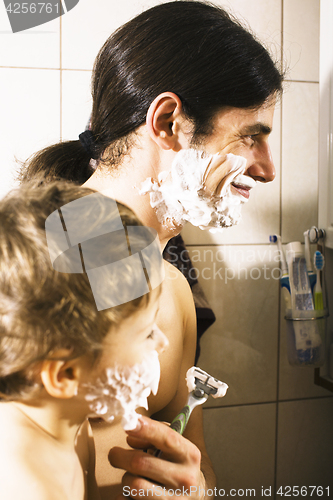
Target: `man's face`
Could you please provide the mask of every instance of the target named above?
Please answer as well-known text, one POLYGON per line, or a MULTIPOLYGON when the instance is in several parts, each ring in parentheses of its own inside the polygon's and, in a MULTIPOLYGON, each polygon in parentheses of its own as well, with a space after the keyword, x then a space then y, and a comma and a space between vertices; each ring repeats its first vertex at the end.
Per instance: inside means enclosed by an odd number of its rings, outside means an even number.
MULTIPOLYGON (((210 154, 220 153, 222 156, 231 153, 244 157, 247 161, 247 163, 244 175, 251 177, 256 181, 265 182, 271 182, 275 177, 275 170, 268 141, 272 128, 275 100, 273 100, 256 110, 230 108, 222 111, 215 117, 213 133, 204 141, 203 149, 210 154)), ((249 188, 232 183, 231 189, 247 198, 249 197, 249 188)), ((220 182, 221 178, 225 173, 221 163, 221 176, 218 175, 218 171, 214 171, 214 179, 208 180, 214 184, 220 182)), ((211 192, 214 192, 214 187, 211 183, 209 187, 211 192)))
POLYGON ((213 132, 201 142, 191 141, 176 153, 171 164, 170 172, 160 172, 159 180, 148 178, 142 185, 140 194, 150 194, 150 201, 160 222, 168 227, 181 227, 187 221, 196 226, 213 231, 236 224, 241 220, 241 209, 243 204, 249 200, 251 189, 255 187, 256 181, 267 182, 274 180, 275 171, 268 142, 268 138, 272 128, 275 101, 272 97, 266 104, 255 110, 232 108, 225 109, 216 115, 213 121, 213 132))

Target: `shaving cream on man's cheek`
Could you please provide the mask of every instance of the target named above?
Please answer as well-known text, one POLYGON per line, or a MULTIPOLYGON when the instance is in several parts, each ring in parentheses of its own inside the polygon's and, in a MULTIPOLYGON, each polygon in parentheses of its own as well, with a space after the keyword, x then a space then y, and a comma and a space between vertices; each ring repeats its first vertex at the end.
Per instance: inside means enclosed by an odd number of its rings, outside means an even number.
POLYGON ((157 351, 153 351, 145 357, 142 363, 131 366, 107 368, 103 374, 93 383, 87 384, 83 384, 82 387, 85 392, 84 396, 89 405, 91 413, 89 417, 101 417, 108 422, 112 422, 116 416, 122 416, 122 425, 125 431, 135 429, 138 423, 139 417, 135 410, 140 407, 148 409, 148 404, 147 399, 151 392, 156 395, 160 377, 160 365, 157 351))
POLYGON ((251 188, 255 186, 255 181, 248 176, 243 175, 246 168, 247 159, 231 154, 227 154, 222 162, 220 154, 209 155, 202 151, 194 149, 186 149, 176 153, 171 169, 171 173, 161 172, 156 180, 149 178, 142 183, 140 193, 142 195, 149 193, 151 206, 155 209, 159 222, 175 226, 182 226, 187 221, 193 225, 214 232, 219 229, 237 224, 241 218, 240 213, 242 204, 248 200, 236 191, 231 189, 231 183, 239 184, 251 188), (218 183, 223 186, 218 194, 208 194, 205 190, 205 181, 210 173, 211 166, 217 162, 222 168, 222 176, 218 183))

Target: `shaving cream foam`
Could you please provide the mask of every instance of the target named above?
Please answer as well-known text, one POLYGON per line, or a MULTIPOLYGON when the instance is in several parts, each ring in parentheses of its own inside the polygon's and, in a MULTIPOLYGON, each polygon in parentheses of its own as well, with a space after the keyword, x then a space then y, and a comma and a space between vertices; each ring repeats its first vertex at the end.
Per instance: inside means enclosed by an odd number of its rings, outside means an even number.
POLYGON ((226 393, 228 388, 227 384, 212 377, 206 372, 194 366, 187 371, 186 376, 186 381, 189 393, 193 392, 197 388, 196 378, 202 382, 207 381, 209 385, 213 387, 217 390, 216 394, 211 394, 213 398, 217 398, 224 397, 226 393))
POLYGON ((231 154, 226 155, 225 165, 227 169, 227 173, 221 180, 223 187, 219 195, 209 196, 204 191, 205 179, 209 173, 210 167, 220 155, 209 155, 202 151, 190 148, 181 150, 177 153, 172 164, 170 173, 163 171, 158 176, 158 181, 148 178, 142 183, 140 193, 142 195, 149 193, 151 206, 156 212, 159 221, 163 224, 173 224, 173 226, 182 226, 187 221, 193 225, 214 232, 224 227, 228 227, 237 224, 241 218, 240 212, 242 204, 248 200, 239 194, 231 191, 231 182, 242 184, 251 188, 255 186, 255 181, 248 176, 241 175, 245 172, 247 159, 231 154))
POLYGON ((118 366, 106 369, 104 375, 98 379, 94 384, 83 384, 86 391, 85 398, 89 403, 89 407, 92 413, 90 416, 95 417, 101 417, 108 422, 112 422, 116 416, 122 416, 122 425, 125 431, 135 429, 138 423, 139 417, 135 410, 140 407, 148 409, 148 403, 147 399, 151 392, 156 395, 160 377, 160 365, 157 351, 152 351, 152 353, 144 359, 142 363, 129 367, 122 367, 118 366))

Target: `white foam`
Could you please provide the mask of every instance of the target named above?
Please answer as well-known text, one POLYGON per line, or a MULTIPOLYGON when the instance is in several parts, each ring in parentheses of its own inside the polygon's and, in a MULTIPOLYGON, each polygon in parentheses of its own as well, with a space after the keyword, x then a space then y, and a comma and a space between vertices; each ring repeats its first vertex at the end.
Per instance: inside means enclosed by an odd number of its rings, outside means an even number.
POLYGON ((171 167, 171 172, 160 172, 157 181, 151 178, 146 179, 141 185, 140 194, 143 195, 149 193, 151 206, 156 212, 159 222, 165 225, 182 226, 187 221, 193 225, 214 232, 219 229, 237 224, 241 218, 240 212, 242 204, 247 201, 245 197, 231 189, 231 182, 253 188, 256 182, 248 176, 243 176, 246 166, 246 158, 228 153, 224 158, 218 153, 214 155, 208 155, 202 151, 190 148, 181 150, 176 154, 171 167), (219 182, 222 187, 218 194, 210 195, 205 190, 205 182, 214 164, 222 168, 223 174, 219 182))
POLYGON ((89 407, 92 413, 88 416, 101 417, 108 422, 112 422, 116 416, 122 416, 122 425, 125 430, 135 429, 138 423, 139 417, 135 410, 140 407, 148 409, 148 403, 147 398, 152 393, 156 395, 160 377, 160 365, 157 352, 153 350, 150 355, 146 357, 142 363, 129 367, 122 367, 118 366, 106 369, 104 375, 92 384, 85 384, 83 387, 85 391, 85 398, 89 403, 89 407))
POLYGON ((187 371, 186 376, 186 381, 189 393, 193 392, 196 388, 196 383, 195 378, 199 379, 203 383, 208 380, 208 384, 214 387, 218 391, 214 394, 212 394, 212 398, 217 398, 224 397, 226 393, 228 388, 227 384, 212 377, 207 373, 197 367, 193 366, 187 371))

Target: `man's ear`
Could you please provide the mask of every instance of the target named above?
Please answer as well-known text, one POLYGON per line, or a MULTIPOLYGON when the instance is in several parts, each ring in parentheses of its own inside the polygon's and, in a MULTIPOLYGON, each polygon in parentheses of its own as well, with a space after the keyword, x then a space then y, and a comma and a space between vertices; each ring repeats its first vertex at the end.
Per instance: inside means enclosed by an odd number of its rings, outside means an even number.
POLYGON ((171 92, 164 92, 155 98, 149 107, 146 118, 146 125, 151 138, 163 149, 167 150, 171 149, 176 150, 180 149, 179 146, 179 138, 178 133, 179 127, 176 126, 177 122, 181 117, 182 109, 182 103, 179 97, 175 94, 171 92))
POLYGON ((43 361, 41 367, 40 376, 43 384, 47 392, 53 397, 57 398, 68 399, 76 395, 82 368, 81 367, 80 358, 70 359, 72 360, 60 359, 65 358, 70 355, 71 351, 67 349, 60 349, 53 353, 53 359, 43 361))

